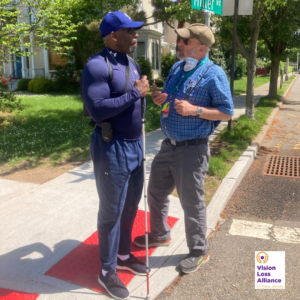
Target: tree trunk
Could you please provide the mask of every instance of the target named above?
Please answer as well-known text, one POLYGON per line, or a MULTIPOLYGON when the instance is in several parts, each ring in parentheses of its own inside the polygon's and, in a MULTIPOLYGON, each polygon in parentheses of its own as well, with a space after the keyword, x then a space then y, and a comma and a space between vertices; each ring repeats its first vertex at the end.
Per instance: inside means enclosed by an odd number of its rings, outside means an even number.
MULTIPOLYGON (((177 25, 178 30, 180 28, 184 28, 185 24, 185 20, 181 20, 181 22, 179 19, 178 23, 178 27, 177 25)), ((178 43, 180 39, 179 35, 177 33, 176 48, 176 54, 178 50, 178 43)), ((176 62, 180 60, 178 59, 176 55, 176 62)))
POLYGON ((279 72, 279 68, 280 62, 279 60, 271 59, 271 74, 269 90, 269 97, 274 98, 276 99, 277 97, 278 78, 279 72))
POLYGON ((246 108, 245 113, 249 118, 254 119, 254 87, 256 68, 257 48, 257 44, 260 27, 260 22, 261 18, 264 8, 264 0, 259 0, 254 3, 254 8, 252 19, 250 24, 251 28, 250 27, 251 33, 249 45, 249 55, 247 59, 247 82, 246 103, 246 108))
POLYGON ((254 119, 254 86, 255 80, 256 66, 257 46, 257 40, 250 48, 249 58, 247 61, 247 82, 246 103, 246 109, 245 113, 249 118, 254 119))

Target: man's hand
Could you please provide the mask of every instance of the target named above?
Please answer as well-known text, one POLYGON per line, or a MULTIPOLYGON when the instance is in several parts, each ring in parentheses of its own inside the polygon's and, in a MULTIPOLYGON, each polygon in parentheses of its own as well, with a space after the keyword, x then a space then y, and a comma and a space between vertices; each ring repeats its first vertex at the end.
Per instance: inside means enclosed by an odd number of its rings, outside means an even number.
POLYGON ((147 76, 143 76, 142 79, 138 80, 135 81, 134 86, 141 94, 142 97, 144 97, 148 94, 149 90, 150 92, 149 83, 147 79, 147 76))
POLYGON ((156 105, 161 106, 166 100, 168 96, 166 93, 163 93, 157 90, 157 87, 155 83, 153 83, 153 88, 152 99, 156 105))
POLYGON ((175 103, 174 106, 178 114, 185 116, 197 116, 197 106, 195 106, 189 103, 188 101, 184 100, 179 100, 175 99, 175 103))

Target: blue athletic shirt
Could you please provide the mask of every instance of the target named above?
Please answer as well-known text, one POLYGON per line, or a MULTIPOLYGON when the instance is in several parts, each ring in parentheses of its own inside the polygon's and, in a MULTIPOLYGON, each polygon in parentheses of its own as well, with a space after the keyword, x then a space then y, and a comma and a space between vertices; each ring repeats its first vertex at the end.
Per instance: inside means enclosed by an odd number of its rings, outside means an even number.
POLYGON ((106 54, 113 70, 113 77, 111 82, 109 78, 109 72, 107 64, 103 57, 98 54, 93 57, 86 65, 83 71, 82 78, 82 87, 83 99, 87 109, 95 122, 100 126, 102 121, 111 118, 113 134, 113 138, 130 141, 139 140, 142 138, 141 100, 141 94, 134 86, 134 81, 140 79, 139 72, 130 60, 130 76, 129 89, 127 93, 123 95, 126 83, 126 66, 128 59, 126 54, 106 48, 106 54), (112 55, 108 52, 112 51, 112 55), (118 62, 119 66, 115 63, 118 62))
MULTIPOLYGON (((213 65, 204 76, 199 84, 195 87, 198 81, 212 62, 208 60, 204 64, 196 69, 194 73, 183 82, 171 98, 169 114, 168 118, 162 118, 163 112, 161 112, 161 127, 163 132, 167 137, 179 142, 186 140, 199 139, 207 137, 213 133, 215 129, 215 123, 212 121, 203 119, 196 116, 183 116, 177 113, 174 107, 175 98, 179 100, 185 100, 190 90, 196 88, 192 91, 188 100, 192 105, 210 108, 216 108, 225 114, 233 116, 234 108, 230 89, 226 75, 222 68, 216 65, 213 65)), ((185 63, 181 61, 176 63, 175 63, 166 79, 166 84, 164 86, 162 91, 170 95, 177 82, 187 73, 183 70, 185 63), (173 74, 171 73, 179 64, 181 64, 173 74)), ((198 66, 205 58, 204 58, 198 62, 198 66)))

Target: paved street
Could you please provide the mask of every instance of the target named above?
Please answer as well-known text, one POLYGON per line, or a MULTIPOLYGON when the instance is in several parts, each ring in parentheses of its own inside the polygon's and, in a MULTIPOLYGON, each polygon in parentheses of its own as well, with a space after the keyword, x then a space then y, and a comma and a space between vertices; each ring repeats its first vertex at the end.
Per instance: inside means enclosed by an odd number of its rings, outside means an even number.
MULTIPOLYGON (((299 172, 300 164, 300 76, 298 76, 284 102, 272 125, 263 141, 257 158, 254 162, 230 200, 222 214, 222 223, 218 230, 210 238, 210 261, 196 272, 189 275, 180 277, 173 285, 160 294, 157 300, 168 299, 220 299, 224 300, 231 299, 300 299, 300 289, 299 285, 300 279, 299 264, 300 258, 300 175, 292 177, 263 175, 264 166, 270 155, 277 156, 297 156, 295 167, 293 168, 299 172), (285 251, 286 275, 285 290, 255 290, 255 251, 285 251)), ((284 161, 275 160, 275 168, 279 167, 278 173, 285 175, 284 166, 284 161)), ((293 173, 290 169, 286 170, 288 175, 293 173)), ((291 160, 287 164, 294 164, 291 160)))

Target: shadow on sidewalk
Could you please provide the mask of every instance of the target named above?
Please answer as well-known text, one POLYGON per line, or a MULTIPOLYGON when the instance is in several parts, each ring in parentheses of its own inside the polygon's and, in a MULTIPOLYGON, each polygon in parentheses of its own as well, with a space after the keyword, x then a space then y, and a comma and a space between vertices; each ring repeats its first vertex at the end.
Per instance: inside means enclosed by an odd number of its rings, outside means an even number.
POLYGON ((63 281, 61 285, 51 284, 51 280, 42 280, 41 276, 64 256, 81 243, 81 242, 74 240, 63 240, 55 245, 53 252, 49 247, 42 243, 36 243, 21 247, 0 256, 0 286, 3 288, 18 291, 23 291, 27 293, 42 294, 52 294, 66 292, 73 292, 77 289, 82 289, 82 287, 63 281))

